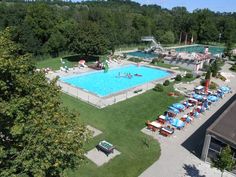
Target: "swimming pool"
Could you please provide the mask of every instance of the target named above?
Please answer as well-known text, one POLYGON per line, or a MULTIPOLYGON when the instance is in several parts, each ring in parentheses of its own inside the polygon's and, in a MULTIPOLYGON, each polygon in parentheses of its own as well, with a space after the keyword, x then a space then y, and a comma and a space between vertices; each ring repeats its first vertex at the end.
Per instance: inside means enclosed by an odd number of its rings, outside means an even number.
POLYGON ((81 88, 89 92, 91 92, 101 97, 107 96, 125 90, 159 79, 164 78, 170 75, 171 73, 166 71, 149 67, 143 66, 138 67, 135 65, 128 65, 122 67, 113 69, 109 69, 108 72, 104 73, 104 71, 100 71, 92 72, 81 75, 77 75, 65 77, 60 78, 60 80, 75 87, 81 88))
POLYGON ((148 53, 141 51, 137 51, 133 52, 125 53, 128 55, 141 58, 147 58, 148 59, 158 57, 158 55, 153 53, 148 53))
MULTIPOLYGON (((199 53, 204 53, 205 49, 205 45, 196 45, 192 46, 188 46, 184 47, 174 48, 177 52, 186 52, 190 53, 194 52, 199 53)), ((213 55, 223 53, 224 49, 225 48, 213 46, 208 46, 209 48, 209 52, 213 54, 213 55)))

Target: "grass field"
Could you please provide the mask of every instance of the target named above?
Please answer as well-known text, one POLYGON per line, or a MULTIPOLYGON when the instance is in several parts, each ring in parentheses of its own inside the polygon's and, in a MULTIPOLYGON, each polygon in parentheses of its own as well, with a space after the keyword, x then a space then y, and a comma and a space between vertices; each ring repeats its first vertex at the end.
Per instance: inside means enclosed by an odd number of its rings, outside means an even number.
POLYGON ((184 68, 181 67, 176 65, 172 65, 160 62, 158 62, 153 65, 157 66, 170 69, 170 68, 174 67, 178 67, 177 71, 178 70, 183 71, 187 71, 187 72, 191 71, 191 70, 184 68))
MULTIPOLYGON (((61 66, 62 68, 63 64, 62 65, 60 58, 62 57, 58 57, 56 58, 50 58, 38 61, 36 64, 36 67, 40 69, 43 68, 48 68, 48 67, 52 69, 53 70, 59 70, 61 66)), ((70 68, 70 67, 74 67, 77 63, 75 62, 71 62, 67 60, 62 60, 65 62, 64 66, 66 66, 70 68)))
POLYGON ((98 109, 67 95, 63 94, 62 97, 63 104, 71 110, 81 113, 79 119, 86 124, 89 124, 104 132, 96 138, 90 140, 90 141, 86 146, 86 150, 90 150, 96 146, 100 140, 106 140, 114 144, 121 153, 121 154, 113 159, 108 163, 100 167, 98 167, 87 159, 85 164, 75 170, 68 170, 67 173, 70 177, 136 177, 160 157, 160 148, 158 142, 145 135, 140 131, 145 125, 145 120, 154 120, 158 115, 163 113, 170 104, 180 101, 184 97, 175 98, 167 96, 167 93, 173 89, 171 85, 170 87, 165 87, 165 92, 156 92, 151 90, 145 93, 127 100, 105 108, 103 109, 98 109))

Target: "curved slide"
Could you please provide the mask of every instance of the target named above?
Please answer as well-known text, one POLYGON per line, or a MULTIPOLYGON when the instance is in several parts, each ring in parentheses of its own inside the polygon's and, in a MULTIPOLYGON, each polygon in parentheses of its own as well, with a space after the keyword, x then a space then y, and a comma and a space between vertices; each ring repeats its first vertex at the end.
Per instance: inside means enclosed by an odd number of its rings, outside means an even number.
POLYGON ((108 72, 109 67, 107 62, 104 62, 104 71, 105 73, 108 72))

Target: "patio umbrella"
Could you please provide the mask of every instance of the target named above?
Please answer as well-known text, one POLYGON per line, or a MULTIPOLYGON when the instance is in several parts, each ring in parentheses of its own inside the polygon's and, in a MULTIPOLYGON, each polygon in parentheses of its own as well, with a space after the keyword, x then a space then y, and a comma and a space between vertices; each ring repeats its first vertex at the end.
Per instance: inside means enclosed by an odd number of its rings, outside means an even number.
POLYGON ((193 97, 194 99, 198 100, 202 100, 203 98, 203 96, 198 94, 194 94, 193 97))
POLYGON ((177 109, 171 106, 167 107, 171 110, 176 114, 177 114, 181 112, 177 109))
POLYGON ((179 110, 184 110, 185 108, 185 106, 183 104, 179 103, 175 103, 171 106, 179 110))
POLYGON ((86 61, 85 60, 81 60, 80 59, 79 64, 83 64, 81 65, 85 64, 86 61))
POLYGON ((196 110, 194 113, 194 117, 197 118, 199 117, 199 114, 196 110))
POLYGON ((178 119, 175 118, 175 119, 170 120, 171 125, 177 128, 181 128, 185 126, 185 124, 182 120, 178 119))
POLYGON ((221 91, 225 93, 229 93, 230 92, 230 88, 225 86, 222 86, 220 89, 221 91))
POLYGON ((219 100, 220 99, 216 96, 211 95, 207 97, 208 100, 212 102, 215 102, 219 100))

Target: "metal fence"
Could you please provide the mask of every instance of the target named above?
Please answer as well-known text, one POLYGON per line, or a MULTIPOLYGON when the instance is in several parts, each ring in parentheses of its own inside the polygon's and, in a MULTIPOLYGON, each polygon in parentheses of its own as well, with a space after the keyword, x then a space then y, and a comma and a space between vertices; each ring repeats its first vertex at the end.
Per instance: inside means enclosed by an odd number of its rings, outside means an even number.
POLYGON ((98 96, 80 88, 75 87, 66 83, 59 81, 58 84, 61 88, 62 91, 67 94, 79 99, 92 105, 98 108, 103 108, 105 107, 130 98, 142 93, 153 88, 154 88, 157 83, 163 82, 163 80, 158 80, 160 81, 151 82, 132 88, 115 94, 104 97, 102 97, 98 96))

